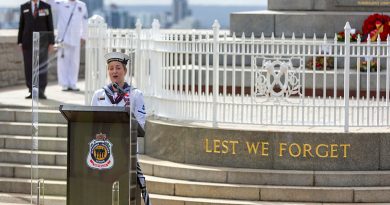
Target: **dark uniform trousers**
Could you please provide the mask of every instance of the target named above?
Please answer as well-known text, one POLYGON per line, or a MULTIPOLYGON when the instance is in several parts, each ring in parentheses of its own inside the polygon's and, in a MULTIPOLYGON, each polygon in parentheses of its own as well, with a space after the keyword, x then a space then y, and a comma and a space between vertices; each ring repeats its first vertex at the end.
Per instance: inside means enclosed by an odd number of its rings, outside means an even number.
POLYGON ((47 79, 48 61, 47 63, 48 55, 48 48, 49 44, 54 44, 54 37, 53 22, 52 13, 50 5, 43 1, 39 1, 38 10, 35 17, 32 11, 32 3, 33 2, 29 1, 22 5, 21 4, 20 12, 20 16, 18 38, 18 44, 22 44, 26 84, 30 92, 32 91, 32 84, 33 58, 33 32, 39 32, 40 35, 39 40, 39 88, 41 93, 43 93, 46 87, 47 83, 47 79))
MULTIPOLYGON (((38 84, 39 88, 39 92, 44 93, 47 83, 48 63, 48 46, 41 46, 39 50, 39 80, 38 84)), ((24 67, 26 83, 26 84, 31 94, 32 88, 32 83, 33 85, 32 78, 32 73, 34 69, 33 66, 33 53, 32 49, 23 49, 24 67)))

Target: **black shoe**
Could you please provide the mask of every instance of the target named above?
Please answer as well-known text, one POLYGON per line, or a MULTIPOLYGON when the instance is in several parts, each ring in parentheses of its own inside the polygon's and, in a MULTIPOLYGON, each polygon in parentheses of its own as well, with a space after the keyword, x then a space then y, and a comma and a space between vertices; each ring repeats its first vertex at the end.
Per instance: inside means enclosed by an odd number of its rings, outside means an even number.
POLYGON ((32 99, 32 94, 30 92, 29 95, 24 98, 26 99, 32 99))
POLYGON ((39 99, 47 99, 47 98, 44 93, 39 93, 39 99))
POLYGON ((78 88, 73 88, 69 87, 68 90, 69 91, 80 91, 80 89, 78 88))

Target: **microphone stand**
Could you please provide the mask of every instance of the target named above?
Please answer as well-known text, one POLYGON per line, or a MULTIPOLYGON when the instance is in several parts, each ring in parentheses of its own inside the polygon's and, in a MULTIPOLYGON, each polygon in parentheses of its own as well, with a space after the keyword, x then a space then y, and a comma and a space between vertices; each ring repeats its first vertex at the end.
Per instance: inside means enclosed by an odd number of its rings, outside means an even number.
POLYGON ((118 90, 118 92, 120 95, 124 95, 126 93, 117 83, 113 83, 113 87, 118 90))

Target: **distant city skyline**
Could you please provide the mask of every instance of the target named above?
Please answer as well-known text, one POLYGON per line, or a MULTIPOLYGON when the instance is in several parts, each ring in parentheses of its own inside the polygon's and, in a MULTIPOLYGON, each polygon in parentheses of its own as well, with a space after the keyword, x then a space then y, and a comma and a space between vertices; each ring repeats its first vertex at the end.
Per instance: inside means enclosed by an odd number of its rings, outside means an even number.
MULTIPOLYGON (((232 5, 242 6, 251 5, 265 5, 267 4, 267 0, 245 0, 241 1, 237 0, 188 0, 189 4, 192 5, 225 5, 223 6, 232 5)), ((172 0, 104 0, 104 3, 107 5, 114 3, 120 5, 167 5, 172 4, 172 0)), ((23 3, 27 1, 25 0, 15 0, 11 1, 1 1, 0 3, 0 7, 18 7, 23 3)))
MULTIPOLYGON (((144 27, 150 27, 155 18, 159 20, 161 28, 188 29, 205 29, 210 28, 214 20, 218 20, 222 29, 228 29, 229 25, 230 13, 237 12, 255 10, 264 10, 268 6, 260 3, 250 5, 242 4, 238 5, 226 4, 228 2, 233 0, 224 0, 225 4, 218 4, 212 2, 222 2, 219 0, 207 0, 210 4, 202 4, 206 0, 163 0, 168 4, 152 4, 153 0, 142 0, 143 3, 135 4, 141 0, 126 0, 127 3, 131 2, 133 4, 120 4, 122 0, 115 0, 115 6, 106 2, 114 0, 81 0, 87 3, 87 7, 89 11, 89 17, 93 15, 99 15, 103 17, 110 28, 134 28, 138 18, 144 27)), ((19 6, 4 5, 4 3, 0 3, 0 29, 13 29, 18 28, 20 12, 19 6)), ((57 20, 56 12, 53 12, 54 22, 57 20)), ((265 0, 245 0, 245 2, 252 1, 267 1, 265 0)), ((21 0, 13 0, 16 1, 23 1, 21 0)))

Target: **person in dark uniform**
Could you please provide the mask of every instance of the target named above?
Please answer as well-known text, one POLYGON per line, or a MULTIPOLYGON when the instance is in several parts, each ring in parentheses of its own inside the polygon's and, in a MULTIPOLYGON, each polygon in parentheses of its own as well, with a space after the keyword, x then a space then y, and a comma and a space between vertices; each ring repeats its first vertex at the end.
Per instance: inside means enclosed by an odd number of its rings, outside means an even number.
POLYGON ((38 0, 31 0, 21 5, 20 12, 20 18, 18 36, 18 45, 22 48, 24 61, 25 74, 26 84, 29 90, 29 94, 26 98, 32 98, 32 73, 33 67, 32 62, 33 48, 33 32, 40 32, 40 36, 39 43, 40 41, 39 58, 39 99, 47 99, 44 93, 47 83, 47 66, 48 52, 51 51, 54 43, 54 37, 53 22, 52 13, 50 5, 45 2, 38 0))

